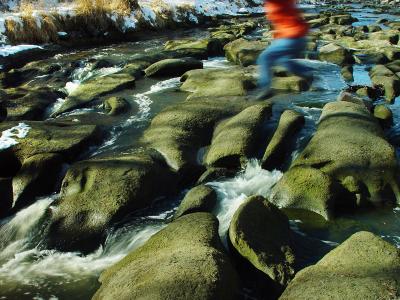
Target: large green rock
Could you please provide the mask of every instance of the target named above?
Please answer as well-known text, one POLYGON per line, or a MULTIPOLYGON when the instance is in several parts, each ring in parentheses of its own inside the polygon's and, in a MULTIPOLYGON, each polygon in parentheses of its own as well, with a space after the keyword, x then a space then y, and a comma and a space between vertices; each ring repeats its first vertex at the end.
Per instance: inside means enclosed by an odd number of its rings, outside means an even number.
POLYGON ((144 142, 150 147, 161 153, 165 158, 169 165, 180 173, 193 172, 198 165, 197 158, 197 153, 200 148, 210 144, 215 125, 221 120, 230 117, 245 107, 246 103, 238 103, 212 98, 212 100, 205 100, 187 101, 173 106, 169 106, 153 118, 149 128, 145 132, 143 138, 144 142))
POLYGON ((210 55, 220 55, 222 52, 222 45, 220 40, 211 38, 207 38, 203 39, 191 39, 175 40, 167 41, 164 46, 164 50, 175 51, 183 51, 181 50, 198 51, 205 54, 205 56, 210 55))
POLYGON ((301 209, 314 212, 322 216, 326 219, 332 219, 335 206, 335 201, 339 198, 338 193, 340 187, 332 178, 316 168, 308 167, 294 167, 285 172, 281 179, 273 188, 271 197, 271 201, 278 206, 293 209, 301 209))
POLYGON ((205 157, 205 163, 209 166, 217 167, 238 168, 244 165, 247 161, 254 153, 256 149, 258 140, 260 137, 262 126, 267 118, 271 113, 272 104, 268 103, 264 103, 262 104, 257 104, 249 107, 233 117, 221 123, 215 130, 211 145, 205 157))
POLYGON ((63 113, 82 106, 92 101, 97 99, 102 96, 120 91, 126 89, 130 89, 134 87, 135 83, 135 77, 129 74, 125 73, 117 73, 105 76, 93 78, 81 84, 79 87, 69 94, 62 106, 52 115, 56 116, 63 113))
POLYGON ((259 41, 251 41, 241 38, 231 42, 224 46, 225 55, 229 61, 236 63, 234 64, 239 64, 245 67, 256 63, 256 61, 260 53, 268 46, 269 42, 259 41))
POLYGON ((202 61, 191 58, 175 58, 171 59, 167 59, 159 61, 153 64, 144 70, 146 76, 151 77, 155 77, 168 76, 172 77, 181 76, 186 72, 190 70, 197 69, 202 69, 203 65, 202 61))
POLYGON ((235 68, 221 69, 214 69, 192 70, 185 73, 181 78, 182 84, 180 88, 183 91, 189 92, 193 93, 187 99, 212 97, 214 98, 218 97, 243 96, 247 94, 247 91, 254 87, 255 70, 253 69, 234 67, 235 68))
POLYGON ((297 76, 290 76, 284 77, 280 76, 276 76, 272 79, 272 83, 271 88, 275 90, 284 91, 295 92, 308 91, 311 86, 311 81, 301 77, 297 76))
POLYGON ((211 212, 216 204, 217 200, 217 195, 214 189, 205 185, 198 185, 190 190, 185 196, 178 208, 176 212, 174 217, 175 219, 187 214, 197 212, 211 212))
MULTIPOLYGON (((62 154, 67 161, 71 161, 84 151, 87 146, 99 139, 99 131, 97 127, 92 125, 73 125, 57 122, 42 122, 28 121, 30 122, 25 122, 30 128, 25 138, 16 139, 18 143, 10 148, 2 151, 0 151, 0 161, 2 165, 3 156, 10 152, 22 163, 26 159, 36 154, 53 153, 62 154)), ((0 132, 14 127, 19 124, 15 122, 4 122, 0 124, 0 132)))
POLYGON ((229 237, 232 244, 238 253, 246 259, 256 268, 267 275, 280 286, 286 286, 294 276, 295 255, 291 245, 292 232, 289 226, 289 220, 277 207, 260 196, 252 196, 243 203, 235 213, 232 219, 229 230, 229 237))
POLYGON ((63 181, 59 201, 49 210, 51 220, 49 229, 50 245, 65 250, 75 250, 86 251, 95 249, 105 236, 106 229, 127 214, 150 205, 154 199, 174 191, 175 183, 175 176, 158 156, 154 157, 144 153, 93 159, 79 162, 74 164, 68 171, 63 181))
POLYGON ((292 164, 291 168, 274 188, 276 195, 273 199, 283 206, 312 210, 327 218, 333 215, 335 211, 346 210, 359 206, 381 205, 385 203, 392 203, 399 198, 399 190, 397 180, 397 162, 394 147, 387 142, 379 124, 364 105, 341 101, 327 103, 322 112, 317 131, 307 146, 292 164), (334 182, 345 189, 345 194, 342 188, 334 187, 334 182))
POLYGON ((291 144, 295 136, 302 128, 305 122, 304 116, 294 111, 290 110, 285 110, 282 114, 280 118, 278 126, 265 151, 264 155, 262 159, 262 167, 268 170, 272 170, 278 168, 283 163, 285 158, 289 152, 291 144))
POLYGON ((194 213, 182 217, 169 224, 166 228, 154 235, 141 247, 135 250, 119 262, 102 273, 100 277, 101 286, 94 296, 93 300, 106 299, 131 299, 166 300, 209 300, 214 299, 229 300, 238 298, 238 277, 222 247, 218 233, 218 220, 209 213, 194 213))
POLYGON ((319 57, 321 60, 326 61, 340 65, 343 65, 347 63, 351 63, 352 61, 352 55, 350 50, 341 46, 337 44, 331 43, 320 48, 319 53, 319 57))
POLYGON ((62 93, 54 91, 48 88, 40 88, 34 89, 22 88, 17 89, 11 89, 7 90, 6 102, 4 100, 4 106, 6 107, 8 115, 7 119, 11 121, 14 120, 39 120, 45 117, 47 108, 57 100, 58 98, 63 97, 62 93))
POLYGON ((325 256, 315 265, 306 268, 298 273, 279 299, 281 300, 318 299, 398 299, 400 292, 400 251, 393 245, 385 241, 381 238, 369 232, 357 232, 335 249, 330 252, 325 256))

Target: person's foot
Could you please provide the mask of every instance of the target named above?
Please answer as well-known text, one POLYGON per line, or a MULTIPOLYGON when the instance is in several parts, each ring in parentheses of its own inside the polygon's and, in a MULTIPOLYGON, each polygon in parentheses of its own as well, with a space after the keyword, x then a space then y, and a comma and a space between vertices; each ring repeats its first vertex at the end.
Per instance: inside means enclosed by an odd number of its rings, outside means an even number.
POLYGON ((265 88, 263 89, 259 89, 254 98, 254 100, 263 100, 272 96, 273 94, 270 88, 265 88))

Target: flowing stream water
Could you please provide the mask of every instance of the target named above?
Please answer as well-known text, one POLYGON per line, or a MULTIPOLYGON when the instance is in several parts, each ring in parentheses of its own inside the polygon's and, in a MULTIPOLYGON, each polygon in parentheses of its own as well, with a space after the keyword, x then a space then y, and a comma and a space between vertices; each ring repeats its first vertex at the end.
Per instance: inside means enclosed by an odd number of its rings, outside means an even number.
MULTIPOLYGON (((42 198, 7 219, 0 220, 0 299, 89 299, 99 286, 98 277, 103 270, 113 264, 144 243, 154 234, 163 228, 172 217, 186 191, 182 191, 178 197, 162 200, 149 208, 127 217, 108 232, 106 242, 95 251, 86 255, 76 252, 63 252, 47 249, 43 243, 45 232, 45 211, 59 195, 56 194, 42 198)), ((167 106, 184 100, 188 94, 178 91, 180 83, 179 78, 169 78, 164 80, 142 79, 133 92, 126 92, 122 95, 138 108, 130 115, 125 115, 110 124, 108 135, 102 144, 90 150, 87 157, 107 155, 129 151, 140 146, 137 141, 154 115, 167 106)), ((282 111, 289 108, 302 112, 306 118, 306 124, 299 136, 292 159, 302 150, 315 131, 323 104, 335 100, 339 93, 347 85, 341 77, 339 67, 332 64, 315 61, 303 61, 315 69, 317 74, 311 91, 299 94, 280 95, 273 109, 272 123, 276 124, 282 111)), ((400 210, 396 208, 342 217, 330 222, 325 222, 317 217, 311 222, 302 219, 301 215, 289 215, 297 230, 309 236, 334 245, 341 242, 354 232, 361 230, 368 230, 378 234, 400 247, 400 210)), ((256 194, 268 197, 272 186, 281 178, 283 172, 276 170, 271 172, 262 169, 257 160, 251 160, 245 169, 233 178, 206 183, 218 192, 218 204, 214 212, 220 222, 220 235, 226 246, 226 232, 234 212, 247 197, 256 194)), ((151 39, 140 42, 123 44, 59 55, 49 59, 49 63, 64 63, 73 55, 80 57, 79 62, 62 88, 66 95, 86 80, 116 72, 123 66, 119 65, 92 70, 93 59, 103 58, 121 60, 121 57, 138 55, 156 50, 170 36, 163 39, 151 39)), ((107 123, 108 117, 98 108, 94 106, 89 108, 79 109, 66 113, 58 118, 79 122, 83 120, 99 118, 107 123)), ((395 126, 386 133, 392 140, 400 135, 400 98, 391 107, 394 113, 395 126)), ((354 69, 355 84, 371 85, 366 65, 356 65, 354 69)), ((204 68, 227 68, 230 64, 223 56, 204 60, 204 68)), ((360 25, 373 23, 382 16, 359 9, 360 25)), ((62 104, 65 98, 60 98, 54 106, 49 108, 49 115, 62 104)), ((35 78, 31 84, 45 78, 35 78)), ((197 36, 202 36, 204 32, 196 31, 197 36)))

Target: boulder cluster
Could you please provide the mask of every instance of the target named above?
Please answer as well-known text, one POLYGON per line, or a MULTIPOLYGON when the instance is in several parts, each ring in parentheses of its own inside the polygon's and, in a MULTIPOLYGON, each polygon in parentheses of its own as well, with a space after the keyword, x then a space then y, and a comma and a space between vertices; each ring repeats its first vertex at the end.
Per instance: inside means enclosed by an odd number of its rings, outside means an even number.
POLYGON ((305 57, 341 65, 343 78, 351 85, 354 65, 364 63, 372 66, 369 71, 372 86, 351 86, 322 108, 315 133, 296 157, 290 158, 306 120, 303 112, 294 108, 275 111, 281 95, 312 90, 312 82, 275 67, 273 87, 277 95, 267 101, 253 102, 250 98, 257 78, 256 57, 273 40, 270 29, 254 40, 246 36, 259 27, 269 28, 264 19, 231 21, 209 30, 207 38, 170 40, 160 50, 121 58, 100 59, 87 63, 90 72, 118 67, 115 72, 88 79, 70 92, 62 90, 85 52, 31 63, 0 74, 0 132, 17 127, 22 121, 28 130, 16 143, 0 149, 0 217, 8 216, 29 205, 38 197, 57 192, 60 196, 46 211, 46 246, 52 249, 90 253, 105 241, 107 231, 128 215, 150 206, 157 200, 178 194, 182 189, 189 189, 170 222, 143 245, 103 272, 99 279, 101 285, 92 299, 238 299, 247 297, 249 277, 256 282, 255 297, 262 299, 393 299, 400 297, 400 250, 371 232, 356 232, 335 249, 294 230, 287 215, 287 211, 301 211, 330 221, 345 213, 360 213, 365 210, 375 210, 400 204, 399 171, 395 147, 386 138, 385 129, 391 126, 393 115, 388 107, 400 94, 400 23, 387 20, 369 26, 352 26, 356 20, 349 11, 336 9, 305 16, 312 28, 305 57), (90 156, 109 134, 110 124, 139 109, 125 95, 138 88, 145 78, 153 80, 180 77, 179 92, 186 97, 184 101, 168 105, 154 116, 138 138, 138 148, 95 156, 90 156), (282 170, 283 176, 273 187, 269 198, 254 194, 246 199, 234 213, 227 234, 228 247, 223 246, 219 233, 219 223, 214 213, 218 202, 218 194, 207 182, 233 176, 255 157, 265 170, 282 170), (204 68, 203 59, 224 55, 232 64, 226 68, 204 68), (314 264, 306 263, 302 253, 305 246, 313 250, 320 260, 314 264), (96 109, 98 115, 68 115, 72 111, 84 108, 96 109))

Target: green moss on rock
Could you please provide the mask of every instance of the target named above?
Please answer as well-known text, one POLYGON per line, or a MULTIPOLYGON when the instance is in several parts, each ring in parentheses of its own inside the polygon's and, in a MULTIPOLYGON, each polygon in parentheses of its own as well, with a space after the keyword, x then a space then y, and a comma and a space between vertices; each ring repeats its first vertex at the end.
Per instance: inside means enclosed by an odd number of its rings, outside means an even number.
POLYGON ((200 185, 191 189, 185 196, 178 208, 175 214, 174 218, 176 219, 182 216, 190 213, 199 212, 211 212, 216 204, 217 196, 216 192, 212 188, 205 185, 200 185))
POLYGON ((257 104, 247 108, 235 116, 221 123, 215 130, 211 145, 205 157, 205 163, 209 166, 217 167, 238 168, 244 165, 247 160, 253 155, 256 149, 258 139, 260 136, 262 126, 268 115, 271 114, 272 105, 268 102, 263 104, 257 104))
POLYGON ((279 299, 282 300, 317 299, 397 299, 400 295, 400 251, 393 245, 385 241, 381 238, 369 232, 357 232, 335 249, 330 252, 325 256, 315 265, 306 268, 298 273, 279 299))
POLYGON ((194 213, 182 217, 169 224, 166 228, 151 237, 143 246, 132 252, 119 262, 102 273, 100 277, 101 286, 94 296, 93 300, 106 299, 187 300, 185 299, 202 300, 212 299, 229 300, 238 298, 238 277, 223 249, 218 233, 218 220, 209 213, 194 213))
POLYGON ((229 230, 229 237, 232 244, 238 253, 250 262, 255 267, 264 273, 279 285, 286 286, 294 275, 294 268, 295 258, 291 243, 291 239, 292 233, 289 226, 289 222, 287 218, 277 207, 260 196, 254 196, 247 199, 239 208, 235 213, 232 219, 229 230))
POLYGON ((66 250, 78 250, 85 251, 95 249, 104 236, 107 228, 125 215, 134 211, 150 205, 155 198, 174 192, 176 184, 175 174, 168 169, 158 157, 142 153, 137 154, 93 159, 76 163, 69 169, 63 181, 59 201, 51 208, 50 237, 49 245, 66 250))

